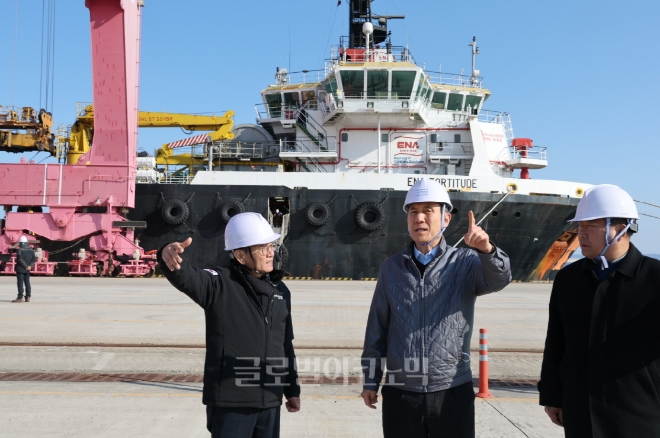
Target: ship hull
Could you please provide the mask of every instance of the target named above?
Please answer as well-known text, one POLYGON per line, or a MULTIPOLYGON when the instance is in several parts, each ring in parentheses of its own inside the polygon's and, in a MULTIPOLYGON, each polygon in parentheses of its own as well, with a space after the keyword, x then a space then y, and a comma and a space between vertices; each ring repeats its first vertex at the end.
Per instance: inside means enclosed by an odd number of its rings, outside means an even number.
MULTIPOLYGON (((312 190, 275 186, 138 184, 136 188, 136 207, 127 215, 130 220, 147 221, 147 229, 136 230, 136 235, 145 251, 157 249, 170 242, 193 237, 193 243, 186 251, 186 258, 199 267, 219 266, 227 262, 230 256, 224 249, 224 232, 226 223, 222 217, 222 207, 228 202, 238 202, 246 211, 257 212, 268 218, 268 210, 274 211, 273 201, 285 202, 284 211, 289 210, 290 226, 284 242, 286 251, 282 268, 292 277, 363 279, 377 278, 380 265, 384 259, 404 249, 409 243, 405 213, 401 210, 407 192, 388 190, 312 190), (374 231, 363 230, 356 219, 359 206, 368 202, 378 204, 383 217, 383 224, 374 231), (187 219, 180 225, 169 224, 162 215, 165 204, 176 199, 185 202, 189 212, 187 219), (328 205, 329 219, 324 225, 313 225, 308 221, 307 208, 311 203, 322 203, 328 205)), ((492 241, 510 255, 513 280, 524 281, 549 279, 553 273, 540 267, 556 240, 570 227, 566 220, 573 218, 578 200, 564 197, 509 194, 503 201, 503 194, 464 192, 449 193, 455 210, 445 236, 449 245, 455 245, 467 230, 467 214, 471 209, 479 220, 487 215, 481 225, 489 234, 492 241)))

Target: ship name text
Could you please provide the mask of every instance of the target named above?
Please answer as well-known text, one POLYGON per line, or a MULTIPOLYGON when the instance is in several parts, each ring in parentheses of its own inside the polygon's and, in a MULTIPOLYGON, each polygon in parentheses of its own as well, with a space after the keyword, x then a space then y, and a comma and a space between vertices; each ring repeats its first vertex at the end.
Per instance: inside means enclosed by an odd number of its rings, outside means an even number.
MULTIPOLYGON (((451 189, 477 189, 477 179, 450 178, 443 178, 437 177, 435 178, 427 178, 433 180, 434 180, 441 184, 444 187, 451 189)), ((420 177, 408 177, 407 182, 409 187, 411 187, 417 182, 423 178, 420 177)))

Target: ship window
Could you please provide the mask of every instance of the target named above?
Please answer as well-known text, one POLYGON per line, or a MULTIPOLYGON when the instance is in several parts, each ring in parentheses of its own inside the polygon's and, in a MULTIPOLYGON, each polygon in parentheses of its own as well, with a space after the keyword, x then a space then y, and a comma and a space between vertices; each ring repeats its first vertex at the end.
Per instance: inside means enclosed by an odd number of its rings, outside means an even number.
POLYGON ((290 93, 285 93, 283 94, 285 107, 288 108, 295 108, 299 106, 300 102, 299 93, 297 92, 288 92, 290 93))
POLYGON ((342 133, 341 136, 341 141, 343 142, 347 142, 348 140, 348 133, 342 133))
POLYGON ((275 93, 273 94, 266 94, 265 97, 266 103, 268 107, 269 115, 270 118, 281 118, 281 108, 280 93, 275 93))
POLYGON ((388 70, 367 70, 367 98, 374 99, 388 99, 388 70))
POLYGON ((392 71, 392 99, 410 99, 413 91, 413 86, 415 81, 416 73, 415 71, 392 71))
POLYGON ((335 96, 333 97, 337 97, 337 92, 336 94, 337 88, 337 83, 336 78, 333 74, 329 79, 329 80, 325 82, 325 87, 328 94, 331 94, 335 96))
POLYGON ((301 92, 302 96, 302 102, 303 106, 307 105, 310 109, 315 110, 317 109, 317 105, 316 94, 314 90, 306 90, 301 92))
POLYGON ((343 91, 346 98, 356 97, 361 98, 363 94, 364 88, 364 70, 341 70, 340 75, 343 91))
POLYGON ((441 92, 434 92, 432 100, 431 107, 437 109, 444 109, 446 100, 447 93, 441 92))
POLYGON ((449 96, 447 105, 447 109, 450 110, 454 111, 459 110, 459 111, 463 109, 463 97, 465 97, 461 94, 450 93, 449 96))
POLYGON ((472 114, 477 114, 477 111, 481 102, 482 98, 481 96, 475 96, 470 95, 466 96, 465 106, 466 110, 468 106, 470 106, 472 110, 472 114))
POLYGON ((461 141, 461 134, 454 134, 454 142, 456 143, 460 143, 461 141))
POLYGON ((381 133, 381 142, 383 143, 387 143, 389 138, 389 135, 387 133, 383 133, 382 135, 381 133))

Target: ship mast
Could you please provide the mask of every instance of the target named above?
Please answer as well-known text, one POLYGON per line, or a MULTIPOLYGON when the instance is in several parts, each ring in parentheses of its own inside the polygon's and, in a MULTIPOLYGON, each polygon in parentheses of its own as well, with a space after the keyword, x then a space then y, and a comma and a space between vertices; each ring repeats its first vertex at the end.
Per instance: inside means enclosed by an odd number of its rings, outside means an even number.
POLYGON ((349 5, 349 48, 367 48, 367 42, 372 47, 385 41, 389 35, 387 28, 387 19, 402 19, 406 17, 402 15, 393 15, 387 16, 372 14, 370 5, 373 0, 350 0, 349 5), (368 22, 373 25, 373 32, 368 42, 363 32, 363 25, 368 22))
POLYGON ((478 79, 480 72, 475 69, 476 55, 480 54, 478 45, 477 47, 476 36, 473 36, 473 41, 468 45, 471 46, 472 52, 472 71, 471 82, 472 86, 478 86, 479 81, 478 79))

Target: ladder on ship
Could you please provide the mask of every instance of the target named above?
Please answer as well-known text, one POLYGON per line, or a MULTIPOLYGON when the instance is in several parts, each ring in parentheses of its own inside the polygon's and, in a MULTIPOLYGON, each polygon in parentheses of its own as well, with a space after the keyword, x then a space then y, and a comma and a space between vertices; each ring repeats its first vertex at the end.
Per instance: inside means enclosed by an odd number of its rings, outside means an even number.
POLYGON ((323 173, 328 173, 325 169, 315 157, 305 157, 304 162, 301 158, 297 158, 298 163, 308 172, 314 172, 312 171, 323 173), (308 164, 316 170, 312 170, 307 166, 308 164))
POLYGON ((322 151, 328 151, 327 131, 312 117, 310 117, 307 111, 309 108, 309 101, 294 112, 294 116, 296 120, 296 126, 302 130, 322 151))

